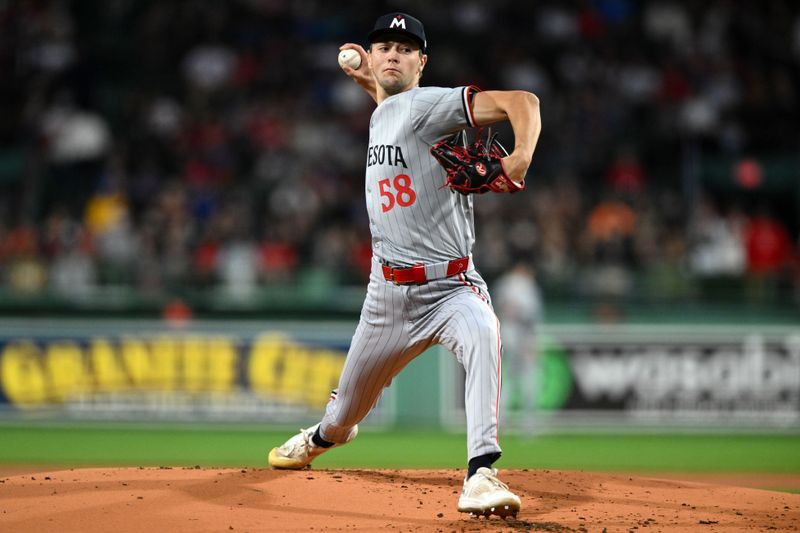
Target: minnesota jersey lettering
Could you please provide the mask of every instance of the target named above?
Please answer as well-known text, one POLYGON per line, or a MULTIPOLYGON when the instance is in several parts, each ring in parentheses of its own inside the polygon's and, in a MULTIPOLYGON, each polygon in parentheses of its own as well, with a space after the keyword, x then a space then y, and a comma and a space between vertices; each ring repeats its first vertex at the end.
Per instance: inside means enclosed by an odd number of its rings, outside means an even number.
POLYGON ((383 165, 401 166, 404 168, 408 168, 403 156, 402 150, 400 146, 386 145, 381 145, 377 146, 371 146, 368 148, 367 159, 367 167, 380 164, 383 165))

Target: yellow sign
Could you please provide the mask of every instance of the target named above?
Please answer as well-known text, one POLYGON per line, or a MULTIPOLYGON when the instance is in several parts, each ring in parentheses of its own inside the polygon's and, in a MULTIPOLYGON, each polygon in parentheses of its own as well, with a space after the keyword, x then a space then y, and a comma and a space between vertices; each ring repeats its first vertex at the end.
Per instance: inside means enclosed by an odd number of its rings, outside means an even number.
POLYGON ((48 341, 16 340, 5 343, 0 354, 0 394, 11 404, 22 407, 33 407, 62 403, 78 395, 102 393, 174 392, 204 394, 223 394, 249 388, 255 393, 283 402, 305 404, 316 407, 326 405, 331 389, 336 387, 344 359, 342 351, 305 346, 279 336, 263 336, 251 344, 240 345, 232 338, 221 336, 171 336, 165 335, 151 338, 129 337, 118 339, 99 337, 84 341, 48 341))

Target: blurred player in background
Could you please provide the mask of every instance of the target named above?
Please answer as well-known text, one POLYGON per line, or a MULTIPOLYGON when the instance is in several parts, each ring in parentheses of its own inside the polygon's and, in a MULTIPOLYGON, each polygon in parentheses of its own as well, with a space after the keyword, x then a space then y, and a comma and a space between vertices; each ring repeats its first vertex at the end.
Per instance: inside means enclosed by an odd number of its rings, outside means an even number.
POLYGON ((501 413, 507 421, 510 414, 520 414, 523 419, 528 415, 535 413, 537 405, 538 377, 537 372, 537 338, 538 330, 543 318, 543 307, 541 295, 534 271, 529 261, 517 260, 512 268, 496 281, 492 290, 495 309, 502 326, 503 352, 503 385, 501 399, 501 413))

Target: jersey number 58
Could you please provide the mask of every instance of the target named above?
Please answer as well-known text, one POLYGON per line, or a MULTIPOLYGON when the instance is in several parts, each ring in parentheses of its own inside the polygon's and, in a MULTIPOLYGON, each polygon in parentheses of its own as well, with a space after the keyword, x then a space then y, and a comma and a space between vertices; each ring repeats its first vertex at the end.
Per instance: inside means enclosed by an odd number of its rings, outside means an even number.
POLYGON ((413 204, 416 200, 416 193, 411 187, 411 178, 406 174, 399 174, 391 180, 387 178, 379 181, 378 183, 381 196, 386 199, 387 203, 381 202, 381 208, 384 213, 393 209, 396 204, 402 207, 407 207, 413 204))

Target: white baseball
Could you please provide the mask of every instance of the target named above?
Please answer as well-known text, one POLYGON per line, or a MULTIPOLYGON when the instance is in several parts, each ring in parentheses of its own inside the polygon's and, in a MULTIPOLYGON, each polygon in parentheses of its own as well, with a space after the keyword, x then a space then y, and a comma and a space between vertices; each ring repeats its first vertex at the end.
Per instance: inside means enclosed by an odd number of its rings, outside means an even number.
POLYGON ((345 49, 340 52, 338 56, 338 62, 340 66, 346 65, 354 69, 359 69, 361 62, 361 57, 358 51, 353 49, 345 49))

